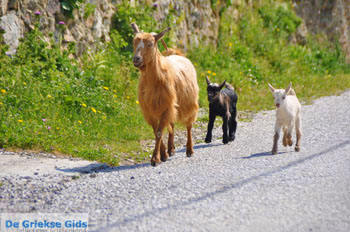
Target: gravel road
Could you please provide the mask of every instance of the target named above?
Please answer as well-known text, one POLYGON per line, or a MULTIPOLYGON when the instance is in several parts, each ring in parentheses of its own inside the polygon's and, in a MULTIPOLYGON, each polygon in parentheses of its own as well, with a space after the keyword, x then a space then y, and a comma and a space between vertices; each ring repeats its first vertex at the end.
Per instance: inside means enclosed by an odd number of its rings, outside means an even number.
MULTIPOLYGON (((293 147, 284 148, 279 142, 279 154, 271 156, 275 111, 268 111, 257 114, 251 122, 239 122, 236 141, 224 146, 219 139, 222 135, 221 128, 216 128, 213 139, 218 138, 211 144, 196 144, 194 157, 187 159, 184 148, 178 149, 176 155, 167 162, 152 168, 149 163, 136 165, 110 168, 104 165, 98 166, 94 163, 83 164, 79 167, 55 168, 55 172, 39 172, 34 175, 22 174, 0 175, 0 212, 54 212, 59 213, 70 212, 89 213, 89 231, 328 231, 350 231, 350 90, 338 96, 325 97, 317 100, 311 105, 303 105, 302 110, 302 120, 303 136, 301 142, 301 152, 295 153, 293 147)), ((5 156, 6 151, 1 151, 0 160, 5 156)))

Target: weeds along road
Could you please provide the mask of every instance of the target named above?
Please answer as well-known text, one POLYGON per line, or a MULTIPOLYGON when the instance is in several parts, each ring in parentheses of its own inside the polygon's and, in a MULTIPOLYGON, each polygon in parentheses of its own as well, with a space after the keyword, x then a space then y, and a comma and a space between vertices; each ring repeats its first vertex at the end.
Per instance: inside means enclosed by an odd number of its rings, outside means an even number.
MULTIPOLYGON (((0 212, 74 212, 89 213, 89 221, 90 231, 328 231, 350 231, 350 91, 338 96, 321 98, 311 105, 304 105, 302 109, 302 124, 303 132, 301 152, 295 153, 293 147, 284 148, 279 141, 279 155, 270 155, 272 145, 275 111, 261 112, 250 122, 239 122, 236 141, 224 146, 218 138, 222 136, 221 127, 215 130, 212 144, 196 144, 194 157, 187 159, 183 148, 178 148, 177 153, 168 161, 154 168, 148 164, 110 168, 102 166, 75 179, 70 176, 79 169, 63 168, 50 173, 27 176, 15 175, 0 175, 0 212)), ((93 164, 87 164, 80 168, 85 168, 93 164)))

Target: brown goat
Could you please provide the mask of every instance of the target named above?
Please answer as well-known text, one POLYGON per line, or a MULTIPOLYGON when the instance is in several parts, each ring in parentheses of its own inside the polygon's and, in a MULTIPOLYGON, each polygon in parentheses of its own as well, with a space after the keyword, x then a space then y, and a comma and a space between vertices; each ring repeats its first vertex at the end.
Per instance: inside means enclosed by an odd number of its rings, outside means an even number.
POLYGON ((140 32, 136 24, 133 23, 132 26, 134 30, 135 36, 133 40, 134 55, 133 60, 134 66, 138 68, 141 72, 138 89, 138 97, 143 115, 147 123, 151 125, 155 135, 156 143, 152 158, 150 163, 154 166, 162 161, 164 162, 175 153, 174 138, 174 122, 179 121, 187 127, 187 138, 186 153, 189 158, 193 153, 192 137, 191 132, 192 124, 196 119, 199 106, 198 103, 198 96, 199 88, 197 82, 196 71, 190 60, 182 56, 174 55, 164 56, 158 51, 157 43, 170 28, 167 29, 158 34, 140 32), (162 140, 163 129, 167 127, 169 132, 168 145, 168 152, 162 140))

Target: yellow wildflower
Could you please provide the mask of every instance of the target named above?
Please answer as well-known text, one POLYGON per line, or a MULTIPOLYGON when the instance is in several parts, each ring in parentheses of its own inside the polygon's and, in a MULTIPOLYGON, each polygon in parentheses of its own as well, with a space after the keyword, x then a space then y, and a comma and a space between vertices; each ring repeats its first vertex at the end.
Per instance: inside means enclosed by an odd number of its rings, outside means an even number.
POLYGON ((215 76, 216 76, 216 73, 214 71, 212 75, 215 76))
POLYGON ((279 28, 276 29, 278 33, 280 30, 279 28))
POLYGON ((86 107, 88 106, 84 103, 82 103, 83 108, 84 107, 86 107))
POLYGON ((139 101, 137 99, 136 104, 139 104, 139 101))
POLYGON ((232 43, 230 41, 229 46, 230 47, 232 47, 232 43))
POLYGON ((106 119, 107 117, 106 116, 102 116, 102 119, 106 119))
POLYGON ((91 107, 91 109, 95 114, 97 112, 95 108, 91 107))
POLYGON ((118 91, 114 90, 112 91, 115 93, 118 91))
POLYGON ((22 82, 24 83, 22 84, 26 86, 28 84, 26 82, 22 82))
POLYGON ((57 127, 56 126, 56 130, 59 130, 61 128, 57 127))
POLYGON ((1 89, 1 93, 5 94, 6 92, 6 90, 5 89, 1 89))
POLYGON ((211 71, 209 70, 206 72, 209 74, 211 74, 211 71))
POLYGON ((117 95, 113 95, 114 98, 117 98, 117 95))
POLYGON ((48 93, 47 98, 51 98, 53 97, 49 94, 48 93))
POLYGON ((101 114, 102 112, 98 110, 97 112, 101 114))
POLYGON ((78 120, 78 123, 81 124, 82 124, 82 121, 78 120))
POLYGON ((105 90, 109 90, 109 88, 105 86, 103 87, 105 90))
POLYGON ((130 97, 128 96, 125 97, 128 99, 130 99, 130 97))
POLYGON ((22 123, 24 121, 22 120, 18 120, 18 122, 22 123))
POLYGON ((0 101, 0 106, 3 105, 2 101, 1 103, 0 101))

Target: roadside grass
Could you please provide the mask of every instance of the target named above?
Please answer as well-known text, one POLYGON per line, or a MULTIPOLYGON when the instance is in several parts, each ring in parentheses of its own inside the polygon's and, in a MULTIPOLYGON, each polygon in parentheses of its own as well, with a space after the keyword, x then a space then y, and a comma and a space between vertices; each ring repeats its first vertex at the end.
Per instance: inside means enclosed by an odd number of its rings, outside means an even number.
MULTIPOLYGON (((111 42, 96 52, 88 51, 81 57, 73 59, 75 52, 73 43, 63 50, 60 41, 44 42, 41 32, 37 28, 28 33, 18 49, 17 55, 11 58, 5 55, 7 48, 0 40, 0 147, 10 150, 22 149, 60 154, 117 165, 127 158, 141 163, 149 159, 150 151, 141 145, 141 141, 154 138, 152 128, 145 123, 137 101, 138 71, 132 66, 131 34, 130 21, 135 21, 145 31, 156 31, 169 25, 173 27, 183 19, 172 10, 163 22, 157 22, 151 17, 152 9, 148 7, 131 8, 127 0, 116 15, 117 30, 111 32, 111 42)), ((217 46, 205 45, 198 48, 191 48, 186 54, 196 67, 200 89, 200 107, 208 108, 205 76, 217 83, 226 80, 234 86, 239 96, 238 110, 242 112, 257 112, 263 110, 273 109, 273 98, 267 86, 268 81, 277 88, 285 88, 291 81, 300 100, 308 104, 318 97, 339 93, 350 88, 350 73, 338 44, 329 43, 321 36, 309 36, 305 46, 288 41, 301 22, 292 11, 290 3, 276 4, 269 1, 261 1, 253 8, 244 4, 236 7, 243 17, 235 20, 231 13, 222 9, 219 40, 217 46)), ((174 43, 174 36, 170 34, 165 38, 170 48, 174 43)), ((203 115, 197 121, 207 122, 209 115, 203 115)), ((184 130, 183 126, 176 125, 177 130, 184 130)))

